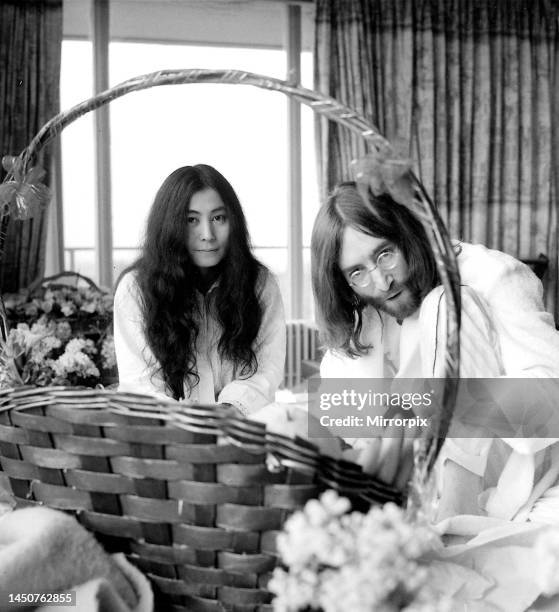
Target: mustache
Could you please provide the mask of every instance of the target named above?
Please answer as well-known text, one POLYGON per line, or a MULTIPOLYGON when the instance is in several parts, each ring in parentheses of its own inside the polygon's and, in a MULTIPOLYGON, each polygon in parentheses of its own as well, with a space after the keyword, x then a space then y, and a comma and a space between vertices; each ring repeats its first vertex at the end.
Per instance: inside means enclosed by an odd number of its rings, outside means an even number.
POLYGON ((413 289, 408 283, 404 282, 405 283, 393 284, 387 292, 385 298, 379 297, 374 298, 369 296, 363 295, 359 296, 359 299, 363 304, 377 306, 383 303, 388 299, 395 296, 401 292, 406 289, 410 289, 413 294, 413 289))

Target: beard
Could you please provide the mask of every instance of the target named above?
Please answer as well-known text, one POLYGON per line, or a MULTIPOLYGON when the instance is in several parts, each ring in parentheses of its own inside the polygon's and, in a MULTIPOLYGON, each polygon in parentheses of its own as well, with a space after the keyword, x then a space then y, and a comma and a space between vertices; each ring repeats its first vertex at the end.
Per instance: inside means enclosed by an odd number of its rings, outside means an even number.
POLYGON ((414 314, 419 308, 421 304, 422 298, 420 291, 411 287, 406 282, 397 288, 391 288, 391 294, 398 292, 393 298, 385 300, 366 296, 360 296, 360 300, 366 304, 371 306, 399 320, 402 320, 414 314))

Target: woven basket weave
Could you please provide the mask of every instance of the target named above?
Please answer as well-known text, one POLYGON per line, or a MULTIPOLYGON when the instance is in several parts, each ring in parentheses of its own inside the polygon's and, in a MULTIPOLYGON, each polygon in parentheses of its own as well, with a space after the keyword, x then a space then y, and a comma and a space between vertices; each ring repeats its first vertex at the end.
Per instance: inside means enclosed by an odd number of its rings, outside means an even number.
MULTIPOLYGON (((19 387, 0 391, 0 462, 4 484, 10 487, 20 505, 39 504, 74 512, 110 551, 122 551, 149 576, 162 598, 157 609, 201 611, 234 610, 239 612, 271 609, 266 583, 275 563, 275 537, 288 514, 324 490, 332 487, 351 500, 354 508, 365 510, 373 503, 392 501, 403 503, 405 495, 361 471, 357 465, 321 456, 312 443, 267 432, 264 425, 228 416, 219 406, 191 406, 135 395, 99 390, 19 387)), ((23 173, 31 167, 40 149, 75 119, 121 96, 135 91, 161 85, 212 83, 251 85, 283 93, 362 136, 369 145, 379 132, 365 118, 335 100, 280 80, 240 71, 187 69, 163 71, 131 79, 52 118, 19 156, 23 173)), ((420 182, 415 178, 414 211, 425 225, 448 301, 446 377, 442 413, 426 438, 424 463, 432 464, 445 437, 454 405, 459 358, 459 278, 453 249, 440 218, 420 182)))
POLYGON ((108 550, 125 552, 167 598, 166 607, 173 600, 177 610, 265 610, 271 595, 264 589, 270 572, 275 565, 275 536, 289 513, 330 487, 350 498, 356 508, 366 509, 371 502, 402 501, 400 492, 364 474, 354 465, 320 456, 315 446, 301 439, 293 439, 268 432, 263 424, 231 417, 218 406, 188 406, 130 394, 87 389, 24 387, 2 393, 0 400, 0 457, 4 486, 11 489, 19 505, 43 504, 56 509, 74 511, 82 524, 95 533, 108 550))

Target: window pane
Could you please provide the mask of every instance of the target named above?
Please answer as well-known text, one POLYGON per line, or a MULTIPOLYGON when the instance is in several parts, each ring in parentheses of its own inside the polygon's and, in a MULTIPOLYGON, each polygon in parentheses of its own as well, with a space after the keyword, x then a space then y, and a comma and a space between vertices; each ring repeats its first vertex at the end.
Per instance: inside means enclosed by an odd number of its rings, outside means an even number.
MULTIPOLYGON (((93 248, 94 244, 95 221, 94 216, 95 168, 93 144, 93 117, 90 113, 80 118, 63 130, 61 137, 62 161, 63 172, 62 177, 64 228, 64 244, 66 248, 81 247, 93 248)), ((62 45, 60 93, 61 99, 61 108, 65 110, 92 96, 92 44, 87 41, 72 41, 64 40, 62 45)), ((89 276, 95 276, 93 261, 93 250, 85 260, 75 259, 77 267, 72 269, 89 276)), ((71 256, 67 252, 67 262, 71 256)))
POLYGON ((113 249, 113 276, 115 284, 122 273, 133 261, 137 259, 140 253, 140 248, 126 248, 118 247, 113 249))
POLYGON ((314 320, 314 300, 312 290, 310 256, 310 248, 306 247, 303 250, 303 319, 314 320))
MULTIPOLYGON (((284 96, 252 87, 227 85, 196 84, 154 88, 121 98, 111 104, 114 246, 130 248, 140 244, 147 215, 157 189, 167 175, 180 166, 201 163, 213 165, 230 181, 238 194, 246 214, 253 243, 257 247, 287 247, 286 174, 286 106, 284 96)), ((113 84, 132 76, 165 68, 195 67, 213 68, 218 67, 242 69, 279 76, 285 71, 285 53, 277 50, 131 43, 112 43, 110 47, 111 80, 113 84)))
POLYGON ((95 255, 94 247, 77 247, 65 246, 65 269, 77 272, 97 282, 96 274, 95 255))
MULTIPOLYGON (((303 106, 301 117, 302 177, 302 217, 303 225, 302 229, 303 251, 303 318, 314 320, 314 302, 312 294, 310 267, 310 244, 313 224, 320 205, 317 172, 317 162, 315 154, 315 114, 309 107, 303 106)), ((305 87, 313 88, 313 56, 311 52, 303 52, 301 57, 302 65, 302 83, 305 87)))
POLYGON ((286 310, 290 299, 290 293, 291 289, 289 283, 287 265, 287 248, 255 248, 253 252, 256 258, 270 269, 276 275, 286 310))
MULTIPOLYGON (((302 144, 302 205, 303 227, 303 246, 310 246, 310 241, 313 223, 320 204, 318 187, 317 166, 315 152, 315 113, 308 106, 303 106, 301 118, 302 144)), ((302 83, 305 87, 312 88, 313 57, 311 52, 303 52, 301 59, 302 68, 301 79, 302 83)))

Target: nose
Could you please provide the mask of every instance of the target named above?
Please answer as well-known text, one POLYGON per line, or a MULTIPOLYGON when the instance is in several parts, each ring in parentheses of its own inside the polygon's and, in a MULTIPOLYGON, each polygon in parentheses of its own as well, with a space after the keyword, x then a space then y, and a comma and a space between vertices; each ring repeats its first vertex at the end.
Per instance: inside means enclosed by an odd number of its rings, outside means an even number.
POLYGON ((213 228, 211 223, 209 219, 201 219, 199 226, 199 236, 200 240, 205 241, 210 241, 215 238, 213 228))
POLYGON ((378 267, 371 271, 370 273, 372 277, 373 285, 376 290, 383 292, 387 292, 390 288, 393 282, 393 278, 391 272, 383 271, 378 267))

